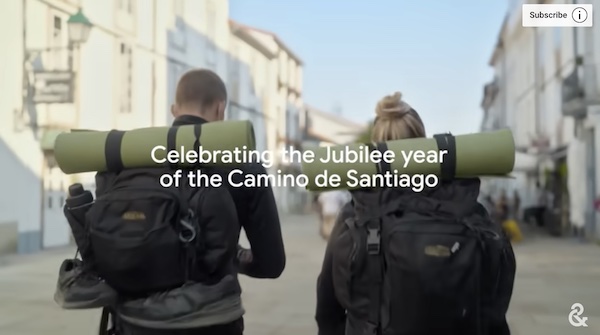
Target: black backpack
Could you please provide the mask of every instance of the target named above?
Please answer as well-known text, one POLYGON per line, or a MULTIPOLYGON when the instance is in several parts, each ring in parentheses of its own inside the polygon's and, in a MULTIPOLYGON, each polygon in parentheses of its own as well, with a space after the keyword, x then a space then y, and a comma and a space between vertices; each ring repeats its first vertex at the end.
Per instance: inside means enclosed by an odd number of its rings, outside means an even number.
POLYGON ((505 317, 514 278, 514 257, 511 246, 499 227, 492 222, 483 208, 477 208, 470 217, 459 218, 433 213, 422 213, 402 208, 402 203, 391 203, 358 210, 346 220, 346 227, 333 243, 333 277, 336 296, 347 311, 346 335, 475 335, 510 334, 505 317))
POLYGON ((181 286, 191 278, 197 256, 203 247, 202 222, 198 222, 195 211, 201 189, 191 189, 183 179, 180 187, 163 188, 159 182, 160 176, 175 171, 165 168, 125 170, 115 175, 100 176, 106 183, 87 214, 86 219, 90 246, 94 255, 94 268, 102 278, 122 295, 134 297, 181 286))

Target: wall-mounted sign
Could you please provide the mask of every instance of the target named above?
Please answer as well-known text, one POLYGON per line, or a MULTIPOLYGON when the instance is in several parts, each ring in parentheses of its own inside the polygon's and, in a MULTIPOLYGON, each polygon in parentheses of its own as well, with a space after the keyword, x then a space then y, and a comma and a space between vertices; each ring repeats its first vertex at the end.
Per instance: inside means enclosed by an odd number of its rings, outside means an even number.
POLYGON ((33 94, 32 99, 34 103, 73 103, 73 83, 74 73, 69 71, 35 71, 34 75, 33 94))

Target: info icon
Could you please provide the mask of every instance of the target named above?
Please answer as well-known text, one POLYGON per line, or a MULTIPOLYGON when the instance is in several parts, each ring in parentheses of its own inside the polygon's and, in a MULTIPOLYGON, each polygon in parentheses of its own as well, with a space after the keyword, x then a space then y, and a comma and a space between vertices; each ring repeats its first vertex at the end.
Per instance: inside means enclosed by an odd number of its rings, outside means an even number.
POLYGON ((575 21, 577 23, 582 23, 586 21, 588 17, 588 13, 585 8, 579 7, 578 7, 573 10, 572 15, 573 21, 575 21))

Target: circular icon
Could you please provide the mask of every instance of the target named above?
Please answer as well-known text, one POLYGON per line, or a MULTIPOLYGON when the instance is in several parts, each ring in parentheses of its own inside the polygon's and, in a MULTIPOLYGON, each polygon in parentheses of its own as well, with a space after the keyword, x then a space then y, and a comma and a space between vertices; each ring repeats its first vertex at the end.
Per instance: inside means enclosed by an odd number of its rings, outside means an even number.
POLYGON ((580 7, 576 7, 572 13, 572 16, 573 20, 577 23, 582 23, 586 21, 588 17, 588 13, 587 12, 584 8, 580 7))

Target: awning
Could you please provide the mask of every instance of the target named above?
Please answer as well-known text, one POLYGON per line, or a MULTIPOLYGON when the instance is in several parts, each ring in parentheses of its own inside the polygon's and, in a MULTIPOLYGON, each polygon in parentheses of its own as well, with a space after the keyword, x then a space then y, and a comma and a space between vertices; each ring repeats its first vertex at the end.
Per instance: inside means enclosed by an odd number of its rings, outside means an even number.
POLYGON ((538 157, 535 155, 519 152, 515 152, 515 162, 513 170, 515 172, 532 172, 537 171, 538 161, 538 157))

